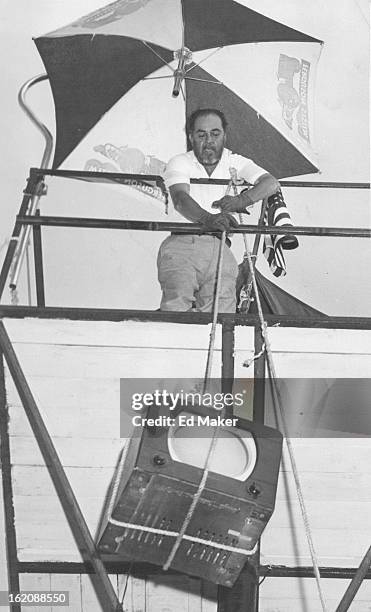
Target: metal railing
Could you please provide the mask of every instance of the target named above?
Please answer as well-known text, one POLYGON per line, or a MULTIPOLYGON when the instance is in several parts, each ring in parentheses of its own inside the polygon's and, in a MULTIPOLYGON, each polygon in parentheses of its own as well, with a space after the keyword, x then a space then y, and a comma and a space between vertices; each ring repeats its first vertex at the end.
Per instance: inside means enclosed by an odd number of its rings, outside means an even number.
MULTIPOLYGON (((45 177, 50 176, 105 182, 124 183, 132 180, 149 181, 164 189, 163 177, 153 175, 57 170, 50 170, 49 166, 53 149, 53 136, 47 127, 35 114, 27 102, 27 93, 35 85, 49 78, 44 74, 29 79, 20 89, 18 99, 20 106, 45 139, 45 145, 40 169, 31 169, 21 206, 18 214, 0 275, 0 301, 8 276, 12 299, 16 294, 17 284, 24 259, 30 240, 31 229, 33 230, 34 259, 37 303, 40 307, 45 305, 45 299, 41 231, 41 226, 118 229, 131 230, 168 231, 202 233, 202 228, 198 224, 126 220, 119 219, 45 216, 39 216, 40 198, 46 194, 45 177)), ((365 238, 371 236, 371 231, 366 228, 343 228, 294 226, 286 227, 263 226, 263 207, 258 225, 241 225, 229 232, 239 234, 255 234, 254 251, 256 257, 261 234, 349 237, 365 238)), ((282 187, 354 189, 370 189, 370 183, 353 182, 287 181, 279 181, 282 187)), ((191 182, 197 184, 228 185, 230 180, 216 179, 192 179, 191 182)))
MULTIPOLYGON (((163 180, 161 176, 102 172, 55 170, 31 168, 29 177, 20 209, 18 214, 0 275, 0 301, 10 272, 10 287, 13 291, 16 286, 15 270, 19 272, 21 261, 23 241, 27 240, 33 227, 36 293, 38 306, 45 306, 44 278, 41 233, 41 226, 100 229, 131 230, 188 233, 200 234, 205 232, 199 224, 152 221, 146 221, 100 218, 53 216, 40 216, 38 208, 40 198, 45 192, 45 176, 86 180, 101 182, 124 183, 128 180, 140 178, 143 182, 151 181, 163 186, 163 180)), ((302 235, 300 236, 371 238, 370 228, 297 226, 269 226, 259 223, 259 225, 241 225, 230 230, 230 234, 252 234, 259 236, 263 234, 278 235, 302 235)), ((355 189, 369 189, 369 183, 342 183, 342 188, 355 189)), ((204 184, 228 184, 229 180, 213 179, 201 179, 204 184)), ((281 181, 282 186, 298 186, 298 182, 281 181)), ((318 188, 318 183, 307 181, 306 187, 318 188)), ((330 188, 335 187, 333 183, 321 183, 322 187, 330 188)), ((191 183, 201 181, 192 178, 191 183)), ((215 235, 219 232, 208 232, 215 235)))

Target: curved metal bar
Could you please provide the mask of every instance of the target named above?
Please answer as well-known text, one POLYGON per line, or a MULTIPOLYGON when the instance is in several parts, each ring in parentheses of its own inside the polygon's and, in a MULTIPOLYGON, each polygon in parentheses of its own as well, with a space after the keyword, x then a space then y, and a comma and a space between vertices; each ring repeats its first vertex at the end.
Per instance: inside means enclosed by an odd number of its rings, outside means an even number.
MULTIPOLYGON (((26 101, 26 96, 31 87, 49 78, 45 73, 32 78, 23 84, 18 94, 18 102, 20 106, 32 122, 42 134, 45 140, 45 146, 41 162, 41 168, 48 169, 53 150, 53 137, 51 133, 44 123, 39 119, 28 105, 26 101)), ((23 226, 20 234, 18 247, 14 256, 13 262, 10 274, 10 289, 15 292, 20 272, 29 242, 31 226, 23 226)), ((36 194, 32 197, 27 214, 34 215, 38 209, 40 198, 40 194, 36 194)))
POLYGON ((18 96, 18 102, 20 106, 32 122, 39 130, 45 138, 45 147, 41 163, 41 168, 48 168, 53 149, 53 136, 49 130, 36 116, 32 110, 28 105, 26 101, 26 96, 29 90, 36 84, 49 78, 47 74, 43 74, 32 78, 25 82, 19 91, 18 96))

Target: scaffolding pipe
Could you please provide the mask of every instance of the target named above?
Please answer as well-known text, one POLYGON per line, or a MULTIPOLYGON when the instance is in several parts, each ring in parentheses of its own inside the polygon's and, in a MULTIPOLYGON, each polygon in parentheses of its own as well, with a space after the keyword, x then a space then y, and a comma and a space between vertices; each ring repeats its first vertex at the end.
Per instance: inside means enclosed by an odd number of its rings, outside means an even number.
POLYGON ((346 591, 335 612, 347 612, 353 601, 359 589, 371 566, 371 546, 370 546, 346 591))
MULTIPOLYGON (((41 161, 41 168, 48 168, 53 150, 53 136, 47 127, 36 116, 26 102, 26 96, 31 87, 40 82, 48 79, 48 75, 44 74, 29 79, 21 88, 18 95, 18 102, 20 106, 32 122, 42 134, 45 140, 45 146, 41 161)), ((9 284, 12 291, 15 291, 26 252, 29 242, 31 230, 31 226, 24 226, 21 230, 17 249, 14 256, 10 273, 10 280, 9 284)), ((40 198, 43 192, 39 192, 32 196, 27 214, 34 215, 38 209, 40 198)))
MULTIPOLYGON (((130 230, 172 232, 187 234, 205 234, 220 235, 220 232, 206 232, 199 224, 189 223, 145 221, 99 218, 52 216, 46 216, 18 215, 16 218, 18 223, 28 225, 41 225, 45 226, 102 229, 130 230)), ((239 234, 243 233, 254 234, 291 235, 366 238, 371 238, 371 230, 367 228, 318 227, 312 226, 271 226, 241 225, 228 230, 228 234, 239 234)))

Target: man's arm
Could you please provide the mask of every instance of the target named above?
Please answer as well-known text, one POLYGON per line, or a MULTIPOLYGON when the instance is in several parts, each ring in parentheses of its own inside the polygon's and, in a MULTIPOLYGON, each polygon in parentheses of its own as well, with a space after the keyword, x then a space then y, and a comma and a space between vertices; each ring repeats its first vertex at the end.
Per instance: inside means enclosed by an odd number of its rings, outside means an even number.
POLYGON ((204 217, 207 213, 190 195, 190 186, 186 183, 179 183, 181 184, 176 184, 169 187, 170 194, 175 208, 178 212, 188 220, 196 223, 203 222, 204 217))
POLYGON ((244 191, 240 194, 236 196, 225 196, 219 200, 213 202, 212 207, 221 209, 224 212, 232 213, 233 212, 246 212, 246 207, 250 206, 259 201, 274 194, 280 187, 278 180, 273 177, 270 173, 265 173, 256 180, 252 188, 244 191))
POLYGON ((215 230, 226 231, 231 228, 231 226, 237 227, 238 225, 237 221, 230 215, 223 211, 221 213, 213 214, 206 211, 190 196, 190 186, 186 183, 179 183, 169 187, 170 194, 175 208, 178 212, 188 220, 197 223, 201 223, 206 230, 215 230))

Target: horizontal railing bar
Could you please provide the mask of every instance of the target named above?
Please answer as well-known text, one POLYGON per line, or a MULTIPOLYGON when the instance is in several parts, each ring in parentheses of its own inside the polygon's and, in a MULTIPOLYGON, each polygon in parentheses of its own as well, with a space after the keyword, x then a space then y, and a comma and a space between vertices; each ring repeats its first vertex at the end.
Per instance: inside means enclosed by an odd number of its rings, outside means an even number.
MULTIPOLYGON (((52 176, 66 178, 97 179, 103 182, 111 181, 112 182, 119 182, 128 179, 146 181, 144 180, 155 181, 162 184, 164 180, 161 175, 151 175, 127 173, 101 172, 97 172, 73 170, 52 170, 32 168, 31 171, 44 176, 52 176)), ((347 182, 325 181, 292 181, 280 180, 281 187, 327 188, 354 189, 370 189, 370 182, 347 182)), ((228 185, 231 179, 195 178, 191 178, 191 184, 228 185)))
MULTIPOLYGON (((27 215, 25 216, 17 216, 17 222, 27 225, 38 225, 60 227, 68 227, 98 229, 108 229, 131 230, 174 232, 187 234, 191 233, 196 234, 210 234, 217 235, 221 232, 205 232, 199 224, 150 221, 144 221, 98 218, 67 217, 55 216, 39 216, 27 215)), ((260 234, 283 235, 297 235, 339 237, 358 237, 360 238, 371 237, 371 230, 366 228, 348 228, 318 227, 292 226, 279 227, 273 226, 239 225, 239 227, 233 228, 228 232, 231 234, 260 234)))
MULTIPOLYGON (((91 308, 71 307, 48 307, 0 305, 0 318, 13 318, 63 319, 83 321, 110 321, 115 322, 132 321, 206 325, 211 323, 213 316, 209 313, 160 311, 156 310, 91 308)), ((324 315, 299 317, 292 315, 277 315, 265 314, 265 320, 269 326, 334 329, 357 329, 371 330, 371 317, 354 317, 350 316, 344 317, 324 315)), ((218 323, 232 323, 238 326, 260 326, 259 315, 248 314, 220 313, 218 317, 218 323)))
POLYGON ((364 182, 325 182, 327 181, 322 182, 290 181, 279 181, 282 187, 288 187, 321 188, 351 189, 370 189, 370 183, 364 182))
MULTIPOLYGON (((59 562, 37 561, 31 562, 19 561, 17 570, 22 573, 55 574, 86 574, 93 573, 94 569, 87 563, 77 562, 59 562)), ((103 556, 104 563, 107 570, 110 574, 121 574, 129 572, 136 576, 140 576, 144 577, 163 573, 162 568, 149 563, 141 562, 132 563, 131 561, 105 561, 103 556)), ((261 565, 259 569, 259 575, 263 577, 290 577, 313 578, 315 577, 312 566, 299 566, 289 567, 277 565, 261 565)), ((342 579, 351 579, 355 574, 358 568, 340 567, 320 567, 320 573, 322 578, 342 579)), ((371 579, 371 569, 366 576, 367 579, 371 579)), ((170 568, 169 572, 173 575, 178 573, 170 568)))
POLYGON ((52 176, 64 178, 70 178, 94 181, 97 182, 102 182, 123 183, 125 186, 125 181, 129 179, 132 180, 136 180, 144 182, 147 181, 155 182, 159 185, 164 185, 164 180, 162 176, 158 175, 149 175, 134 173, 99 172, 67 170, 52 170, 31 168, 30 172, 40 176, 52 176))

